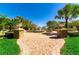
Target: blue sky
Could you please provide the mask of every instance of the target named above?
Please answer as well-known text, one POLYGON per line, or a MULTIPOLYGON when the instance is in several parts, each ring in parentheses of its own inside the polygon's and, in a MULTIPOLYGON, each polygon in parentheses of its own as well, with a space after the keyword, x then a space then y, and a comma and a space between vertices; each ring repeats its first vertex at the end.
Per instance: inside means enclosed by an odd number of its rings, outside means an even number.
POLYGON ((21 16, 27 19, 40 26, 43 26, 47 24, 45 23, 49 20, 56 20, 58 19, 54 19, 55 15, 56 15, 58 10, 64 7, 65 4, 61 3, 3 3, 1 4, 0 5, 0 14, 6 15, 10 18, 13 18, 17 16, 21 16))

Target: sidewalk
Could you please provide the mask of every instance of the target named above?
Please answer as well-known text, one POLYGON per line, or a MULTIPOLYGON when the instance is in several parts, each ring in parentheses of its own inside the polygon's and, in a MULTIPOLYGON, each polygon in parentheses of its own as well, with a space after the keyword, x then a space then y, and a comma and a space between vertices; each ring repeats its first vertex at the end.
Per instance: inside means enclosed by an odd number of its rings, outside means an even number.
POLYGON ((21 49, 21 53, 19 54, 24 55, 60 55, 60 50, 61 48, 64 44, 64 39, 50 39, 49 36, 44 35, 40 33, 24 33, 24 37, 20 39, 17 40, 17 42, 19 45, 21 49))

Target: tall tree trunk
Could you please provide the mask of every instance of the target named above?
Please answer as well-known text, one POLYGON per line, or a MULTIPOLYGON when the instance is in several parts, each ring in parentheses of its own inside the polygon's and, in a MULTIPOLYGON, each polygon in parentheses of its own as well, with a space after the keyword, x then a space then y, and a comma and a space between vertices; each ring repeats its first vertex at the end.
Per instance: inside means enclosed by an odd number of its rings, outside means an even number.
POLYGON ((12 29, 10 24, 9 30, 11 31, 12 29))
POLYGON ((68 18, 65 18, 65 28, 68 28, 68 18))

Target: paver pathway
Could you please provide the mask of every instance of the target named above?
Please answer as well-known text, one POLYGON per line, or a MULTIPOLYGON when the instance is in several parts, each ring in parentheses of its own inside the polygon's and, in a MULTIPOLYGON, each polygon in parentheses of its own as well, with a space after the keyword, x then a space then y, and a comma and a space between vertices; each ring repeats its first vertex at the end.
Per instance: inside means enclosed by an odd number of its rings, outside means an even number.
POLYGON ((64 39, 53 39, 49 38, 49 36, 44 35, 40 33, 30 33, 26 32, 25 34, 24 32, 24 37, 21 38, 17 40, 17 42, 19 45, 21 49, 21 53, 19 54, 24 55, 60 55, 60 50, 62 46, 63 46, 65 42, 64 43, 64 39))

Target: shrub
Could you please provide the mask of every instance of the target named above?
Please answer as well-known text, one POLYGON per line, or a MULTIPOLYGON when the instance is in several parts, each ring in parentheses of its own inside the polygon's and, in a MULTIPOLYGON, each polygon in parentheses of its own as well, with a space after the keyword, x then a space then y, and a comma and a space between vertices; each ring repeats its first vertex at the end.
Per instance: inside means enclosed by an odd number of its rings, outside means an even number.
POLYGON ((67 36, 74 37, 79 37, 79 32, 72 32, 67 34, 69 35, 67 36))
POLYGON ((45 31, 50 32, 54 31, 53 30, 52 28, 49 28, 45 31))
POLYGON ((66 30, 71 31, 77 31, 77 29, 75 28, 69 28, 66 30))
POLYGON ((9 39, 15 38, 14 37, 14 33, 12 32, 7 32, 6 34, 5 32, 5 37, 9 39))

